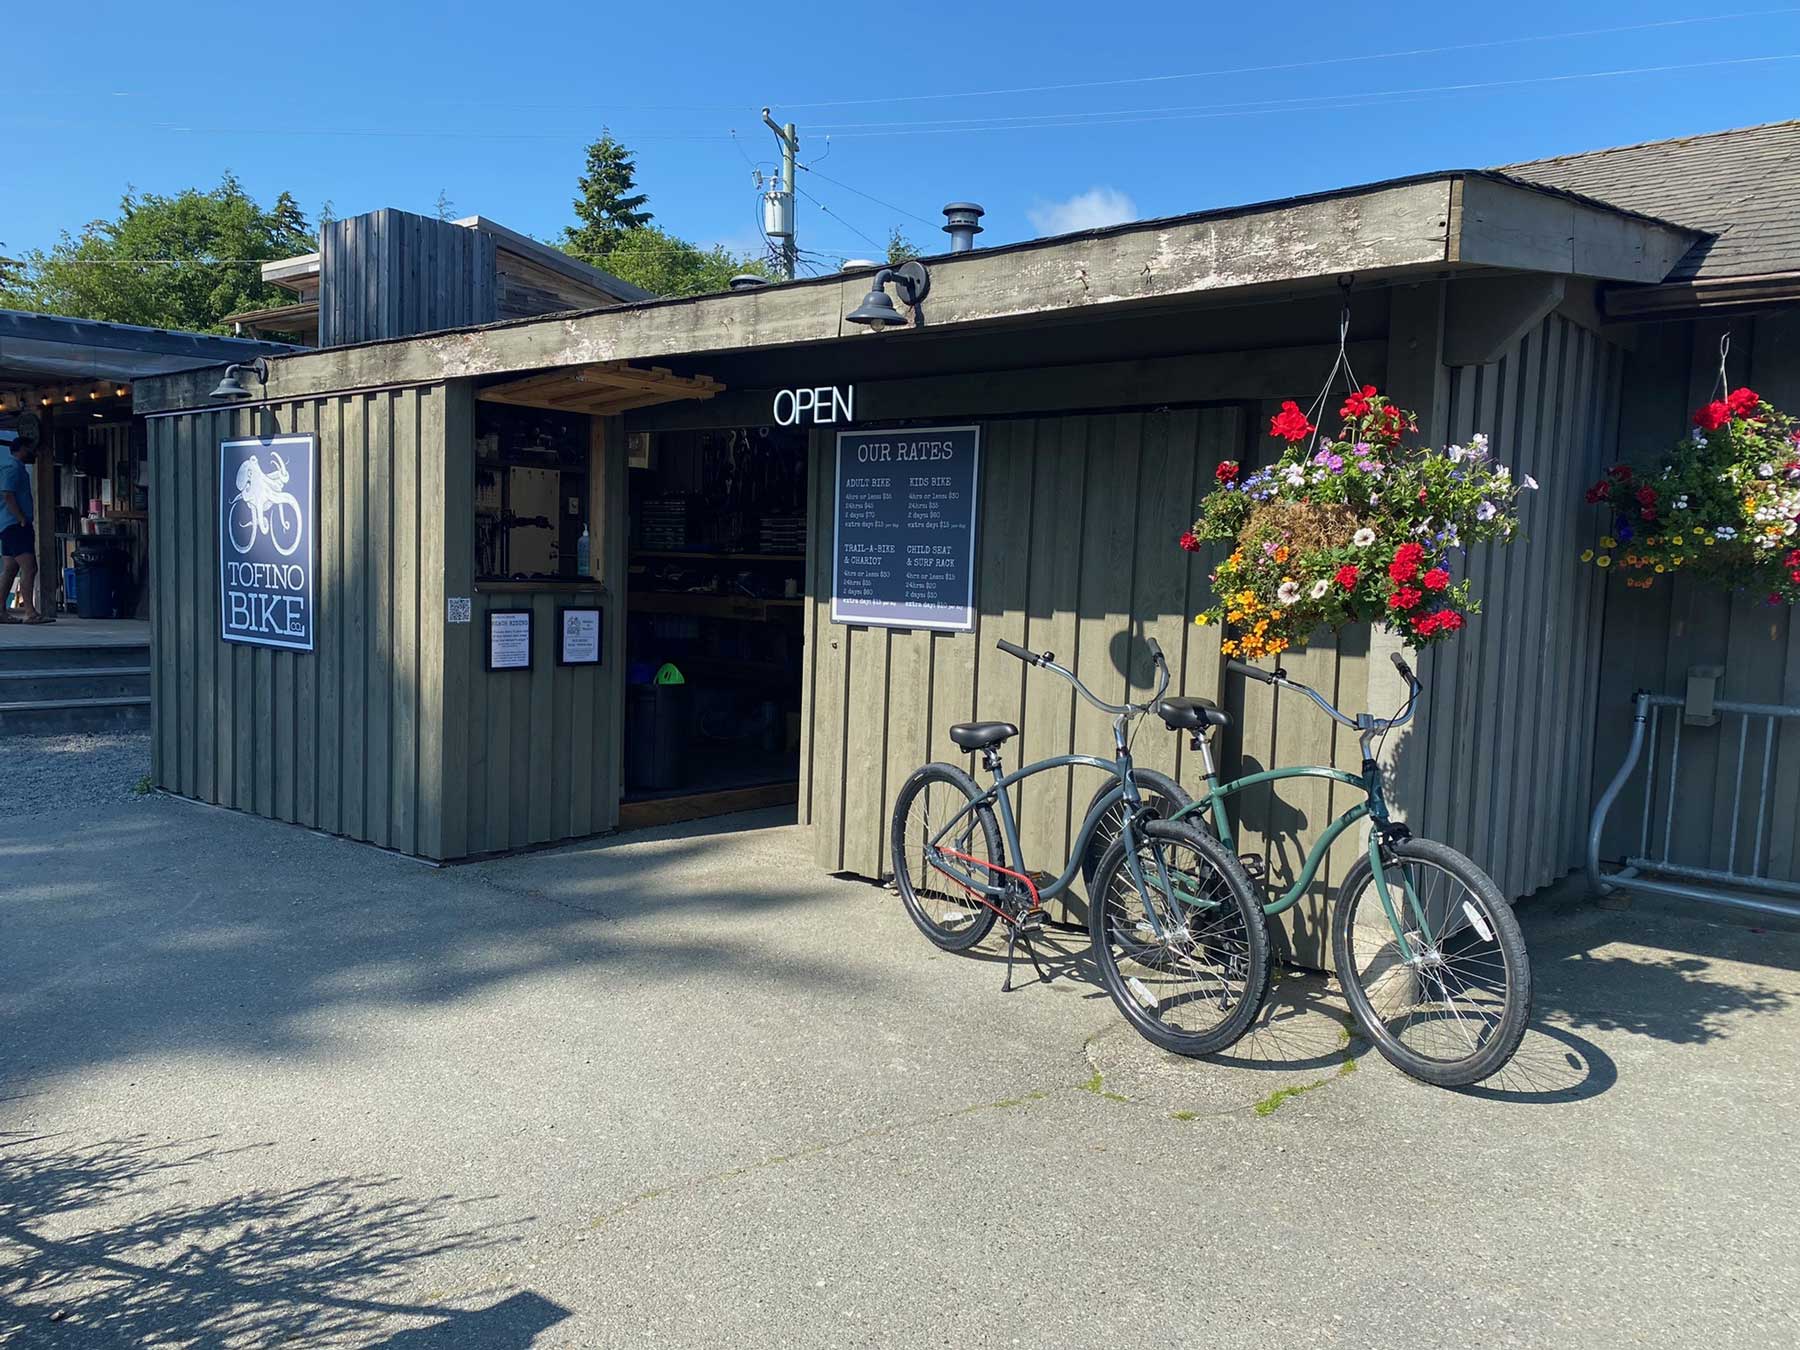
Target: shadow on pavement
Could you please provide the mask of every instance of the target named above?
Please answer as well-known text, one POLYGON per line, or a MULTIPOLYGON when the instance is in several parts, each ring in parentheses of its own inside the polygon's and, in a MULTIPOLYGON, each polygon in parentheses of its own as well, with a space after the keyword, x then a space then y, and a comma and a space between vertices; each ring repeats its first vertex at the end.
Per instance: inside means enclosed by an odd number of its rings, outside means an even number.
POLYGON ((137 1137, 73 1146, 52 1137, 0 1136, 0 1341, 10 1346, 260 1345, 357 1341, 408 1320, 428 1323, 379 1342, 384 1345, 447 1344, 503 1350, 530 1345, 538 1333, 569 1315, 558 1305, 525 1291, 479 1309, 404 1297, 414 1269, 446 1253, 504 1246, 528 1219, 465 1226, 468 1201, 446 1195, 418 1198, 401 1195, 383 1178, 345 1177, 205 1199, 193 1198, 217 1180, 208 1173, 245 1149, 222 1149, 203 1139, 154 1144, 137 1137))

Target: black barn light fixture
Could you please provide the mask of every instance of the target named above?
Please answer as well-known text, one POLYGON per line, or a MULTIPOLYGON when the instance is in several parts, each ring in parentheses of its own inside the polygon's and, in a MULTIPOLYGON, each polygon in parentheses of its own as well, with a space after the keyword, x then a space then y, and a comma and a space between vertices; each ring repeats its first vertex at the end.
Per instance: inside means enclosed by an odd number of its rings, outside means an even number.
POLYGON ((915 260, 893 268, 884 267, 875 274, 869 291, 861 303, 845 317, 848 321, 876 329, 903 326, 907 321, 898 311, 886 290, 887 284, 892 283, 902 302, 910 307, 917 307, 930 292, 930 275, 925 265, 915 260))
POLYGON ((251 392, 243 382, 243 373, 248 370, 265 390, 269 373, 269 365, 265 358, 259 357, 249 362, 229 364, 218 386, 208 396, 216 400, 243 400, 252 397, 251 392))

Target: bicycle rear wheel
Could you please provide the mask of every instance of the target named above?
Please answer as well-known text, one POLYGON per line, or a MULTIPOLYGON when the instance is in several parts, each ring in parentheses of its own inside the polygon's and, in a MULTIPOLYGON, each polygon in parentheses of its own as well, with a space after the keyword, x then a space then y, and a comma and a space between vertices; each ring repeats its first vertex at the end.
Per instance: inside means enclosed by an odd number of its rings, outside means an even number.
MULTIPOLYGON (((973 778, 958 767, 943 763, 930 763, 915 771, 903 785, 896 800, 891 829, 892 862, 896 886, 912 920, 930 941, 944 950, 961 951, 976 945, 987 933, 998 915, 928 860, 925 846, 970 803, 984 795, 973 778)), ((972 809, 937 846, 965 856, 950 859, 975 880, 997 881, 999 877, 985 868, 988 863, 1004 866, 1005 856, 992 810, 985 805, 972 809)))
POLYGON ((1109 994, 1125 1019, 1150 1042, 1175 1053, 1192 1056, 1214 1053, 1234 1043, 1250 1027, 1267 989, 1269 953, 1265 916, 1240 865, 1216 838, 1187 824, 1148 819, 1138 829, 1137 853, 1147 886, 1159 890, 1165 870, 1176 896, 1156 895, 1158 913, 1173 920, 1160 936, 1127 863, 1125 840, 1116 840, 1097 869, 1088 915, 1095 959, 1109 994))
POLYGON ((1379 897, 1367 856, 1358 860, 1344 879, 1333 908, 1333 946, 1337 972, 1353 1012, 1382 1056, 1405 1073, 1434 1085, 1452 1087, 1477 1083, 1501 1069, 1517 1050, 1529 1020, 1532 997, 1529 960, 1516 917, 1490 878, 1466 856, 1433 841, 1408 839, 1384 852, 1383 867, 1391 903, 1415 957, 1407 961, 1379 897), (1409 883, 1424 915, 1424 928, 1401 883, 1409 883))

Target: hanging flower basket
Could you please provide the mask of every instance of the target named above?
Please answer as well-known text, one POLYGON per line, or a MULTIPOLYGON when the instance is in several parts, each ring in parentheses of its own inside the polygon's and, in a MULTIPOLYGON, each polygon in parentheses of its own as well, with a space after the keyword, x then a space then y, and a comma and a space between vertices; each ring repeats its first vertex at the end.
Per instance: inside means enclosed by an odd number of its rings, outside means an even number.
POLYGON ((1418 429, 1415 417, 1365 384, 1351 393, 1340 408, 1341 430, 1324 436, 1291 400, 1271 419, 1270 434, 1289 443, 1276 464, 1247 473, 1233 461, 1221 464, 1192 529, 1179 542, 1193 552, 1209 541, 1232 541, 1236 547, 1211 576, 1216 602, 1195 621, 1225 625, 1224 654, 1251 659, 1274 656, 1303 643, 1314 630, 1381 621, 1415 649, 1450 638, 1480 606, 1467 577, 1455 575, 1468 547, 1487 540, 1510 540, 1516 530, 1516 494, 1538 484, 1528 476, 1516 483, 1507 467, 1493 460, 1484 434, 1446 450, 1403 445, 1403 436, 1418 429))
POLYGON ((1597 548, 1583 551, 1582 560, 1627 573, 1626 587, 1649 590, 1658 575, 1681 572, 1722 588, 1765 595, 1770 605, 1800 602, 1800 422, 1761 399, 1753 390, 1740 388, 1694 412, 1692 432, 1653 468, 1644 472, 1616 463, 1586 493, 1588 503, 1604 507, 1607 520, 1597 548))

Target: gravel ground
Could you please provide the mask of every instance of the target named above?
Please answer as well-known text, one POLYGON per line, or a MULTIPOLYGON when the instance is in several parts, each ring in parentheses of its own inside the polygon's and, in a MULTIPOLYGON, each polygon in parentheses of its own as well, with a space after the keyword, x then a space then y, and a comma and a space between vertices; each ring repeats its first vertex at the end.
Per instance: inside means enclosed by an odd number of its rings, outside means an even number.
POLYGON ((147 777, 151 768, 151 741, 147 732, 79 733, 0 738, 0 763, 5 765, 7 816, 16 818, 118 803, 148 789, 147 777))

